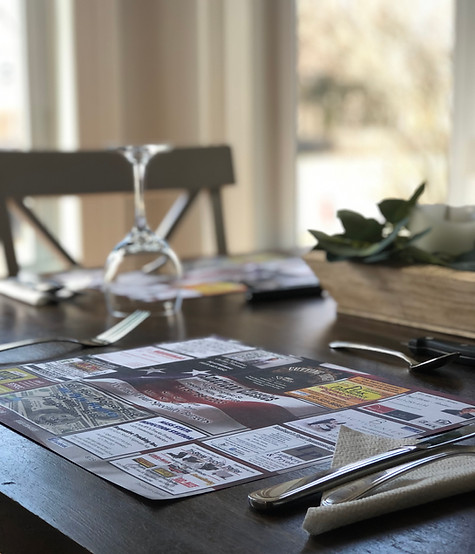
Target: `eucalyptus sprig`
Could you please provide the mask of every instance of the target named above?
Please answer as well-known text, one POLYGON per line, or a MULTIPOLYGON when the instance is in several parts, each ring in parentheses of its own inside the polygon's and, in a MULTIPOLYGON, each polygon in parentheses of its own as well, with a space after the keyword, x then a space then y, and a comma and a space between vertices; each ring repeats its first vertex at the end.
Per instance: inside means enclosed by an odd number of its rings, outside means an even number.
POLYGON ((316 238, 318 242, 314 249, 326 251, 327 261, 349 260, 365 263, 389 263, 401 265, 424 264, 440 265, 465 270, 475 271, 475 250, 461 255, 455 256, 444 253, 431 254, 417 247, 414 243, 421 237, 430 232, 430 227, 419 233, 411 235, 408 224, 411 213, 425 189, 425 183, 422 183, 408 200, 389 198, 382 201, 377 205, 384 219, 382 223, 373 218, 367 218, 356 212, 349 210, 339 210, 336 215, 341 221, 344 232, 339 234, 329 235, 320 231, 310 230, 311 234, 316 238))

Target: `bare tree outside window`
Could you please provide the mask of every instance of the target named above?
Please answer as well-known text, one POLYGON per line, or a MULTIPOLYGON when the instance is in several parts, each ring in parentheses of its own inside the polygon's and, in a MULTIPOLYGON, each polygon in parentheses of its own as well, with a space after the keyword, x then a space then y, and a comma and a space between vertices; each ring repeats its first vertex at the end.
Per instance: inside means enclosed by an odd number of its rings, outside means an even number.
POLYGON ((298 169, 299 239, 302 244, 313 244, 307 229, 314 228, 337 233, 340 229, 335 213, 342 208, 352 209, 370 216, 378 216, 377 202, 386 197, 408 197, 422 181, 427 181, 424 202, 444 202, 447 191, 452 82, 452 61, 454 0, 399 0, 393 3, 382 0, 297 0, 298 26, 298 68, 299 90, 298 117, 298 169))

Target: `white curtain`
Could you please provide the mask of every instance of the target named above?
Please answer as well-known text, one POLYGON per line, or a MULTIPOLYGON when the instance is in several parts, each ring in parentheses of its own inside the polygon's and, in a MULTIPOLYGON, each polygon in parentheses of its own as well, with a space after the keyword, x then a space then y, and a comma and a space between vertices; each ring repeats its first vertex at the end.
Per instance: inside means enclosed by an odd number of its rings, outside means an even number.
POLYGON ((449 205, 475 205, 475 68, 473 62, 473 54, 475 47, 475 2, 471 0, 456 0, 454 71, 453 120, 450 167, 450 182, 448 200, 449 205))

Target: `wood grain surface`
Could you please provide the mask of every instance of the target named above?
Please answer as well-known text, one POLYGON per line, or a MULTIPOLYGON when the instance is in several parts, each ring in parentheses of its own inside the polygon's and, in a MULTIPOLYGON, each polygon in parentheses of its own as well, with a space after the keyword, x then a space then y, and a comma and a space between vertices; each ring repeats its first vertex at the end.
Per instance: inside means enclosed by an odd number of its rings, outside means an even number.
POLYGON ((338 303, 338 312, 366 318, 370 318, 442 333, 447 332, 470 338, 475 338, 475 272, 459 271, 437 266, 423 265, 400 267, 390 267, 383 265, 358 263, 343 261, 330 263, 325 260, 325 253, 321 251, 311 251, 304 258, 321 281, 322 285, 338 303))
MULTIPOLYGON (((311 468, 177 501, 157 502, 144 500, 105 481, 5 427, 0 425, 0 550, 1 554, 94 552, 98 554, 185 553, 299 553, 308 552, 369 553, 470 553, 475 547, 473 525, 475 510, 472 492, 377 518, 312 538, 301 527, 308 503, 269 514, 257 513, 248 507, 247 494, 256 488, 311 473, 311 468)), ((280 301, 247 305, 242 294, 187 300, 178 320, 150 319, 110 350, 127 348, 153 342, 205 336, 214 334, 284 353, 291 353, 352 367, 386 377, 394 383, 410 384, 465 397, 475 397, 475 372, 471 367, 452 365, 431 374, 414 376, 396 362, 374 356, 357 356, 329 350, 328 342, 333 339, 365 341, 396 348, 422 331, 378 321, 336 314, 335 303, 330 297, 280 301)), ((57 332, 63 335, 90 336, 111 325, 100 293, 86 293, 60 305, 35 308, 0 297, 0 339, 4 341, 57 332)), ((72 346, 45 345, 33 352, 20 351, 0 353, 0 362, 5 367, 41 357, 72 355, 72 346)))

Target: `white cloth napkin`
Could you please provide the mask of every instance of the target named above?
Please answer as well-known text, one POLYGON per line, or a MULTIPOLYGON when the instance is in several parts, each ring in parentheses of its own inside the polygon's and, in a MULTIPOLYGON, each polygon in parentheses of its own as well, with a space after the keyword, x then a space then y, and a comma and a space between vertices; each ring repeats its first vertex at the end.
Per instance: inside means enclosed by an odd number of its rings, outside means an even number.
POLYGON ((14 277, 10 277, 12 278, 0 279, 0 294, 4 295, 10 298, 35 306, 42 306, 52 302, 54 296, 47 292, 37 290, 29 284, 20 282, 14 277))
MULTIPOLYGON (((329 506, 309 507, 302 527, 309 533, 315 535, 359 521, 406 508, 475 489, 475 455, 459 455, 430 463, 394 479, 375 489, 372 496, 329 506)), ((334 467, 340 466, 415 441, 387 439, 366 434, 341 426, 332 465, 334 467)))

